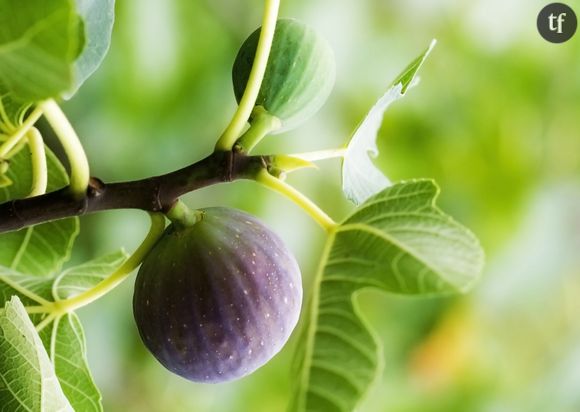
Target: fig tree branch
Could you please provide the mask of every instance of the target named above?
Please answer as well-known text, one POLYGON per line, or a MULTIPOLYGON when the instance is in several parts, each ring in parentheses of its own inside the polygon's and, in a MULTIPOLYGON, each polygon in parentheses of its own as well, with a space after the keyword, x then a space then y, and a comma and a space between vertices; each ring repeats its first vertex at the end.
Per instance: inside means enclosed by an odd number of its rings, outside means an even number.
POLYGON ((104 183, 97 178, 91 178, 89 186, 83 197, 79 198, 67 187, 40 196, 9 201, 0 205, 0 233, 17 230, 40 223, 112 209, 138 209, 151 212, 167 212, 181 195, 207 186, 239 179, 253 179, 259 171, 269 166, 271 161, 270 156, 249 156, 241 152, 233 151, 216 151, 207 157, 182 169, 162 175, 139 180, 115 183, 104 183))

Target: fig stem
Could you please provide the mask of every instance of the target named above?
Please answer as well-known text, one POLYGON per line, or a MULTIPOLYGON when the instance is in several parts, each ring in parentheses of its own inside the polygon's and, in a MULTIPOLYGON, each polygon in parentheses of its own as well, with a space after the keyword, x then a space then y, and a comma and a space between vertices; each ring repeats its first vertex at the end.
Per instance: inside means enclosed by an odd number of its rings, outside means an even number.
POLYGON ((343 158, 346 154, 346 148, 337 148, 335 149, 330 149, 314 151, 294 154, 288 155, 290 156, 311 162, 335 158, 343 158))
POLYGON ((9 160, 14 156, 19 153, 22 148, 27 144, 27 139, 21 139, 8 153, 1 161, 4 161, 9 160))
POLYGON ((51 99, 40 103, 39 106, 44 113, 45 117, 51 126, 59 140, 64 150, 70 165, 71 172, 70 175, 70 189, 76 199, 84 196, 89 185, 90 175, 88 160, 78 137, 74 129, 61 109, 55 101, 51 99))
POLYGON ((265 73, 274 35, 280 0, 266 0, 261 29, 255 56, 246 87, 237 109, 230 123, 217 142, 215 148, 216 151, 226 151, 231 150, 235 142, 242 133, 243 129, 249 118, 254 108, 265 73))
POLYGON ((44 194, 47 188, 48 173, 46 157, 43 139, 39 131, 34 127, 32 127, 27 134, 28 142, 31 154, 32 172, 32 181, 31 190, 28 197, 32 197, 44 194))
POLYGON ((315 164, 309 161, 304 160, 300 158, 288 155, 274 155, 272 158, 271 164, 268 170, 269 170, 272 175, 280 178, 281 180, 283 175, 302 169, 307 168, 318 168, 315 164))
POLYGON ((50 313, 61 314, 69 313, 89 304, 104 296, 115 288, 127 278, 141 263, 144 258, 164 232, 166 220, 164 215, 160 213, 149 213, 151 221, 151 227, 146 237, 143 241, 130 257, 115 271, 108 277, 90 289, 78 295, 68 299, 51 302, 46 311, 50 313))
POLYGON ((307 213, 326 231, 330 233, 337 227, 337 223, 330 217, 317 205, 310 199, 292 186, 273 176, 267 171, 267 170, 263 169, 257 173, 255 180, 272 190, 277 192, 287 197, 300 207, 307 213))
POLYGON ((202 219, 203 212, 189 208, 185 203, 178 199, 176 202, 166 214, 166 217, 173 223, 178 226, 185 227, 190 227, 202 219))
POLYGON ((37 332, 38 333, 39 333, 52 322, 58 318, 58 315, 52 314, 52 313, 47 316, 39 323, 37 324, 35 328, 37 332))
POLYGON ((253 117, 249 128, 235 143, 248 153, 267 135, 279 129, 282 125, 280 120, 276 117, 270 114, 262 107, 258 105, 253 112, 253 117))
POLYGON ((8 155, 11 151, 14 148, 20 143, 37 120, 42 116, 43 112, 42 108, 36 107, 28 117, 23 123, 0 147, 0 159, 6 159, 8 155))
MULTIPOLYGON (((36 308, 40 308, 46 305, 50 305, 52 303, 33 292, 24 287, 17 282, 4 275, 0 274, 0 281, 5 284, 9 286, 9 287, 17 292, 21 295, 39 304, 41 306, 35 306, 36 308)), ((40 312, 45 312, 44 310, 40 312)))
POLYGON ((30 314, 42 314, 47 313, 47 306, 53 305, 52 304, 52 302, 50 302, 46 301, 46 303, 42 305, 32 306, 26 306, 25 308, 27 313, 30 314))

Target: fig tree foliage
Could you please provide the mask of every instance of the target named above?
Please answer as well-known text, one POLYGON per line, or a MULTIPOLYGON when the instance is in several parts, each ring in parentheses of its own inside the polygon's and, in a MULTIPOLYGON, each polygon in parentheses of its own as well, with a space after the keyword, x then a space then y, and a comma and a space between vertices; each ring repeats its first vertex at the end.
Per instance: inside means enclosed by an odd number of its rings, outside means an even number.
POLYGON ((288 394, 289 411, 354 411, 381 370, 381 344, 358 310, 357 292, 369 287, 396 294, 421 296, 460 293, 470 290, 483 269, 483 252, 475 235, 436 207, 439 188, 433 180, 423 179, 392 183, 371 161, 377 153, 376 138, 386 107, 403 96, 418 82, 417 74, 434 44, 412 61, 360 123, 346 146, 298 155, 279 153, 258 156, 251 151, 264 137, 297 127, 316 112, 330 95, 336 74, 331 46, 316 30, 294 19, 278 18, 279 1, 265 0, 263 24, 242 43, 232 68, 233 94, 239 104, 223 134, 217 133, 214 153, 174 172, 133 181, 107 183, 90 176, 89 163, 78 135, 55 101, 71 98, 87 78, 99 67, 109 48, 114 19, 114 0, 0 0, 0 411, 103 411, 102 397, 93 380, 86 355, 93 343, 86 342, 77 309, 97 302, 140 267, 135 284, 133 305, 136 325, 145 346, 168 370, 193 381, 217 383, 244 377, 269 361, 279 350, 295 350, 293 393, 288 394), (281 239, 255 217, 221 206, 191 211, 179 197, 208 185, 249 179, 287 197, 301 207, 328 235, 317 271, 304 286, 307 299, 302 306, 302 280, 298 264, 281 239), (74 266, 67 264, 84 215, 112 209, 138 209, 149 213, 152 226, 140 245, 130 255, 121 250, 74 266), (284 180, 285 175, 319 160, 341 157, 343 193, 356 205, 348 217, 334 221, 322 208, 284 180), (35 123, 44 116, 59 141, 68 170, 46 145, 35 123), (298 322, 296 348, 284 346, 298 322))

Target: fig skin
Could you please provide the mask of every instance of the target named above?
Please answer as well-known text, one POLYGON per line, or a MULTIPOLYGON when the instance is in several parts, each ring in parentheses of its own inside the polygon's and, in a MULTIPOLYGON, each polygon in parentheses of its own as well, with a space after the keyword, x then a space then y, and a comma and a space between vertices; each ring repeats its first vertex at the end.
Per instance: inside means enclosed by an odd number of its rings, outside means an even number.
POLYGON ((295 259, 279 237, 253 216, 237 210, 226 208, 209 208, 204 210, 200 221, 189 227, 170 225, 144 260, 136 279, 133 302, 134 317, 144 344, 163 366, 174 373, 192 381, 210 383, 218 383, 240 378, 256 370, 270 360, 285 344, 298 321, 302 300, 302 291, 300 270, 295 259))

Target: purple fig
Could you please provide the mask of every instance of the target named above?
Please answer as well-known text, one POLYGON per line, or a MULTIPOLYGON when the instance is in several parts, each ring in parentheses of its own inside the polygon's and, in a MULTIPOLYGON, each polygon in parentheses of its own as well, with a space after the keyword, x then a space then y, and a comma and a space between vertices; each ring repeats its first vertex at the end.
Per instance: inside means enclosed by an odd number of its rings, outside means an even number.
POLYGON ((169 370, 189 380, 210 383, 224 382, 242 377, 256 370, 270 360, 285 344, 298 321, 302 298, 301 276, 296 260, 279 237, 257 219, 243 212, 227 208, 210 208, 203 210, 199 221, 187 228, 171 224, 144 260, 136 280, 133 303, 134 316, 142 339, 149 351, 169 370))

